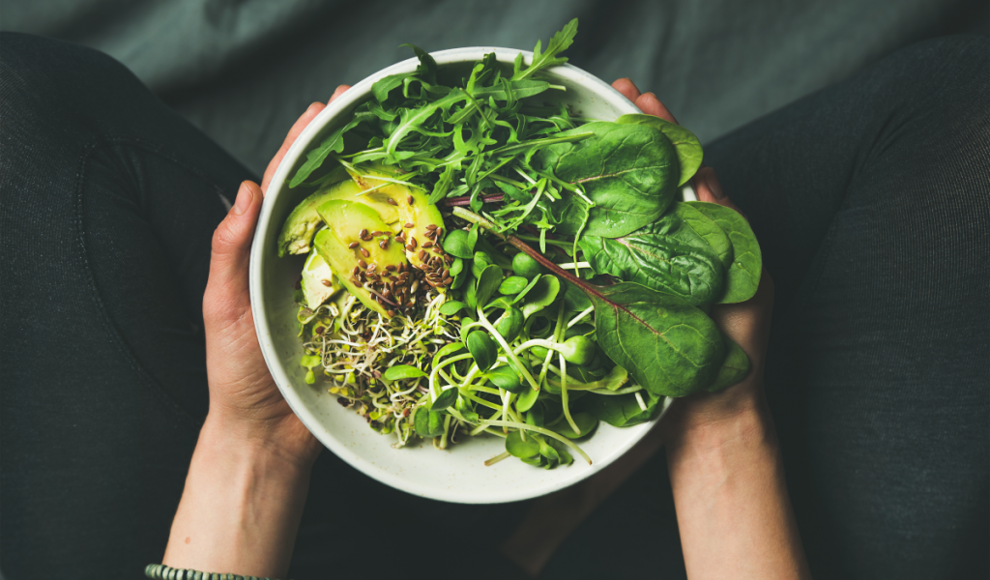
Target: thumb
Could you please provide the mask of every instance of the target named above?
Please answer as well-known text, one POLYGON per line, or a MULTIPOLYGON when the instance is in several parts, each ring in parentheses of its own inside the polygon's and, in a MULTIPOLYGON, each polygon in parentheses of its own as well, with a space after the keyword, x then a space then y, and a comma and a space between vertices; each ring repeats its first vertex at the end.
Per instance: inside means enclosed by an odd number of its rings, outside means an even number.
POLYGON ((263 197, 258 185, 250 181, 243 181, 239 188, 234 205, 216 229, 213 236, 209 278, 204 299, 204 317, 207 323, 213 322, 222 324, 240 318, 249 306, 248 269, 251 244, 263 197))

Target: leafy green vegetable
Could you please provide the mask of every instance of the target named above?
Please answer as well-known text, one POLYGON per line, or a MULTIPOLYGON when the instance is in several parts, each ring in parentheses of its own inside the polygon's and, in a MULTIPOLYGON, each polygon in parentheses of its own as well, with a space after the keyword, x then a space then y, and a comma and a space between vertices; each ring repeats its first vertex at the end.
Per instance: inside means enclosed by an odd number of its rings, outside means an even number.
POLYGON ((528 278, 532 278, 539 275, 542 271, 540 264, 527 254, 521 252, 513 256, 511 268, 517 275, 528 278))
POLYGON ((387 369, 383 374, 383 376, 386 380, 393 381, 404 379, 423 377, 427 376, 425 372, 415 366, 407 365, 396 365, 387 369))
POLYGON ((551 203, 551 214, 555 222, 555 233, 569 235, 584 234, 605 237, 619 237, 630 233, 656 220, 672 202, 676 191, 676 154, 669 140, 656 130, 645 126, 595 122, 561 134, 566 135, 591 131, 596 137, 579 142, 552 145, 538 152, 534 160, 560 180, 583 189, 592 206, 573 193, 566 191, 561 200, 551 203))
POLYGON ((441 392, 434 402, 431 408, 431 412, 438 412, 447 408, 454 404, 458 398, 458 393, 457 389, 452 387, 441 392))
POLYGON ((416 409, 414 417, 414 429, 419 436, 424 438, 437 437, 444 434, 444 415, 425 406, 421 406, 416 409))
POLYGON ((593 236, 586 236, 581 239, 580 245, 592 268, 599 274, 609 274, 620 279, 641 284, 649 288, 674 294, 694 305, 709 304, 722 294, 724 273, 720 261, 707 242, 691 230, 676 215, 667 213, 662 219, 623 237, 612 239, 593 236), (694 238, 687 241, 693 243, 685 243, 684 237, 694 238))
POLYGON ((664 399, 644 391, 642 398, 647 408, 644 412, 634 394, 628 394, 611 396, 587 397, 581 400, 582 406, 586 411, 596 418, 613 426, 620 427, 628 427, 651 420, 660 409, 660 404, 664 399))
POLYGON ((517 60, 512 80, 517 81, 528 77, 540 70, 548 67, 567 63, 567 58, 557 56, 572 44, 577 32, 578 22, 576 18, 568 22, 563 29, 555 34, 547 45, 546 51, 541 51, 541 41, 537 42, 530 66, 521 71, 521 58, 517 60))
POLYGON ((522 303, 521 311, 526 319, 534 314, 542 310, 553 303, 560 291, 560 282, 555 276, 547 274, 540 277, 538 282, 533 287, 526 295, 522 303))
POLYGON ((716 392, 738 383, 744 379, 749 372, 750 368, 750 360, 746 354, 739 345, 727 337, 723 337, 726 345, 726 355, 717 375, 711 384, 706 387, 707 392, 716 392))
POLYGON ((522 393, 526 387, 518 373, 509 366, 500 366, 488 372, 485 376, 494 384, 498 387, 512 393, 522 393))
POLYGON ((622 283, 588 294, 595 306, 598 344, 615 363, 627 369, 636 381, 652 394, 676 397, 682 397, 706 387, 714 379, 724 355, 724 347, 719 330, 706 314, 679 297, 658 293, 635 283, 622 283))
POLYGON ((443 248, 445 252, 461 259, 472 259, 474 254, 473 248, 473 244, 469 244, 468 237, 468 232, 458 229, 448 232, 443 241, 443 248))
POLYGON ((466 345, 480 370, 486 370, 492 367, 495 363, 497 358, 498 348, 486 332, 478 330, 472 332, 467 336, 466 345))
POLYGON ((519 335, 523 327, 525 320, 522 311, 514 307, 510 306, 504 310, 502 315, 494 324, 495 328, 498 332, 506 341, 511 342, 515 340, 519 335))
POLYGON ((585 438, 593 434, 599 423, 599 419, 589 412, 581 412, 574 414, 573 418, 581 433, 576 432, 566 423, 558 429, 558 433, 570 439, 574 439, 585 438))
POLYGON ((517 294, 527 287, 530 281, 521 276, 511 276, 504 279, 501 283, 498 289, 499 293, 506 295, 512 295, 517 294))
POLYGON ((732 243, 723 229, 711 219, 689 204, 682 202, 675 202, 672 206, 672 211, 690 228, 699 236, 705 240, 713 251, 717 254, 724 270, 728 271, 733 261, 733 254, 732 243))
POLYGON ((733 245, 733 264, 727 271, 725 290, 718 302, 725 304, 742 302, 748 300, 754 296, 758 288, 762 269, 762 256, 756 237, 745 218, 733 209, 713 203, 697 202, 686 202, 716 223, 727 235, 733 245))
POLYGON ((693 177, 702 164, 703 158, 703 151, 700 143, 696 136, 690 131, 677 124, 669 122, 656 116, 641 114, 625 114, 616 119, 617 124, 640 124, 655 128, 663 133, 675 147, 679 168, 678 186, 682 186, 693 177))

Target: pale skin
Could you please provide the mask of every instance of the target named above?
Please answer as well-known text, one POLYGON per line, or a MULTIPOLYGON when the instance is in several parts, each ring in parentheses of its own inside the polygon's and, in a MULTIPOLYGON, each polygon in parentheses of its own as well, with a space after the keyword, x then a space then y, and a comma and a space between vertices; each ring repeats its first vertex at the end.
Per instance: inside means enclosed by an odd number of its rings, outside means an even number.
MULTIPOLYGON (((174 520, 163 562, 175 568, 285 578, 308 489, 310 468, 322 448, 286 405, 267 369, 256 338, 248 295, 247 266, 251 241, 265 191, 282 157, 304 128, 326 105, 314 102, 296 122, 265 173, 261 185, 243 182, 234 206, 214 234, 210 275, 204 299, 210 405, 190 466, 183 495, 174 520)), ((575 526, 644 461, 665 445, 687 572, 690 578, 810 578, 790 504, 772 422, 763 397, 762 378, 773 291, 771 279, 765 272, 757 296, 744 304, 719 307, 711 313, 717 324, 748 353, 754 368, 742 382, 714 395, 696 395, 678 401, 656 429, 620 461, 585 482, 537 501, 519 529, 500 547, 503 553, 535 577, 553 552, 575 526)), ((612 85, 646 113, 677 122, 652 92, 642 94, 629 79, 620 79, 612 85)), ((712 168, 702 168, 694 182, 700 199, 736 208, 723 193, 712 168)), ((331 101, 349 87, 341 86, 332 94, 331 101)))

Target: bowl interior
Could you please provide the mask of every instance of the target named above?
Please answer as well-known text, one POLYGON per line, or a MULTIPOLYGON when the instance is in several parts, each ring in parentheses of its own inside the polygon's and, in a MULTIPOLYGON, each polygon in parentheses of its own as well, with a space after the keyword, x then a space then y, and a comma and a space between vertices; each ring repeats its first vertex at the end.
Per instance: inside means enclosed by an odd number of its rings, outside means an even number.
MULTIPOLYGON (((360 82, 332 103, 303 131, 282 161, 267 192, 252 249, 250 267, 251 302, 259 340, 268 365, 284 397, 309 430, 331 451, 369 476, 406 492, 438 500, 463 503, 494 503, 521 500, 549 493, 580 481, 614 461, 646 434, 656 421, 627 428, 615 428, 603 423, 591 438, 579 444, 594 461, 589 465, 576 456, 573 465, 545 471, 511 458, 487 468, 482 462, 504 451, 503 439, 495 437, 471 437, 441 452, 428 443, 393 449, 393 435, 380 435, 369 428, 361 417, 337 404, 321 378, 315 385, 304 384, 304 369, 298 365, 303 352, 297 326, 293 292, 303 264, 304 256, 277 258, 276 238, 287 215, 311 191, 288 189, 287 180, 304 161, 306 151, 342 123, 356 106, 370 97, 371 84, 387 75, 414 71, 419 61, 411 59, 386 68, 360 82)), ((552 92, 547 104, 565 104, 581 116, 604 120, 639 111, 630 101, 599 79, 574 66, 566 65, 547 70, 543 77, 567 89, 552 92)), ((492 51, 508 68, 520 51, 528 63, 532 53, 505 48, 471 47, 432 53, 444 74, 466 74, 471 64, 492 51)))

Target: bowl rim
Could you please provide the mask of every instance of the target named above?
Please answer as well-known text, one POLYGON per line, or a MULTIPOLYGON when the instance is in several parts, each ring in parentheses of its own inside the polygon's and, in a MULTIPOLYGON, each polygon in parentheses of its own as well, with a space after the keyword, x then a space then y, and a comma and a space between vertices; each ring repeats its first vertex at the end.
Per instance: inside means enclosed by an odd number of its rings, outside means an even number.
MULTIPOLYGON (((492 504, 524 500, 548 494, 580 482, 607 467, 641 441, 666 413, 674 399, 667 397, 655 419, 640 425, 640 435, 630 437, 615 447, 610 455, 591 464, 570 465, 561 478, 523 489, 511 489, 498 492, 473 493, 469 490, 440 490, 406 479, 383 469, 353 451, 324 428, 315 414, 292 389, 292 380, 284 370, 272 343, 271 331, 263 306, 266 301, 261 272, 265 261, 262 243, 252 243, 249 262, 249 287, 251 307, 256 332, 263 356, 280 392, 292 410, 311 433, 335 455, 366 475, 389 486, 411 494, 440 501, 471 504, 492 504)), ((282 225, 272 223, 276 198, 284 192, 288 174, 321 131, 336 118, 370 96, 372 85, 386 76, 414 71, 420 61, 413 57, 384 68, 359 81, 322 110, 299 135, 279 164, 269 184, 256 227, 254 240, 263 240, 265 230, 282 225)), ((612 86, 595 76, 571 64, 550 67, 547 72, 590 88, 592 92, 623 113, 641 113, 636 106, 612 86)), ((479 61, 487 54, 494 53, 498 62, 511 63, 521 53, 526 63, 532 63, 532 51, 490 46, 473 46, 430 52, 438 66, 479 61)))

